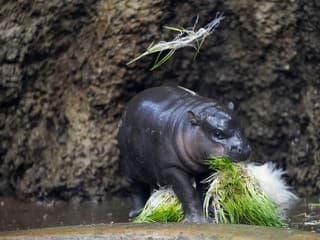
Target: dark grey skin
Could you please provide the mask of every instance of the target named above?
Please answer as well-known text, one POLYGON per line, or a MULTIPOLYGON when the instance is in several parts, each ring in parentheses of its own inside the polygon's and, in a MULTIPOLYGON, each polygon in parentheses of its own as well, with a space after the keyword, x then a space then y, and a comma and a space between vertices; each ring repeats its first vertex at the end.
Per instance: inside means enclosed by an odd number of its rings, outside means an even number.
POLYGON ((186 222, 205 222, 202 212, 202 203, 206 185, 199 183, 210 173, 204 161, 209 155, 218 156, 228 156, 234 161, 240 161, 248 159, 251 149, 241 131, 239 122, 230 109, 222 107, 211 99, 200 96, 188 90, 178 87, 170 87, 164 86, 147 89, 136 96, 129 102, 120 122, 118 139, 121 156, 120 165, 123 174, 127 179, 130 185, 130 191, 133 208, 129 215, 133 217, 137 215, 150 195, 151 191, 159 186, 170 185, 181 202, 183 207, 186 222), (195 181, 196 187, 192 186, 195 181))

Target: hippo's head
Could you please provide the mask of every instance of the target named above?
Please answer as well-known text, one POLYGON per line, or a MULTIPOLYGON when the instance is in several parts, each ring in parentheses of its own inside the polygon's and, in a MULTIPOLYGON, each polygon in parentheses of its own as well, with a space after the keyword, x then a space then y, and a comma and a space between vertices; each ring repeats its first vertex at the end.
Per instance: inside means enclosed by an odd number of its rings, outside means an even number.
POLYGON ((194 147, 192 151, 196 151, 191 155, 196 155, 204 159, 211 155, 216 156, 226 156, 230 157, 232 161, 242 161, 247 159, 250 155, 251 149, 240 127, 240 123, 232 113, 232 106, 228 105, 230 109, 224 109, 216 105, 208 107, 197 113, 190 111, 188 113, 188 117, 191 122, 191 126, 193 129, 194 147))

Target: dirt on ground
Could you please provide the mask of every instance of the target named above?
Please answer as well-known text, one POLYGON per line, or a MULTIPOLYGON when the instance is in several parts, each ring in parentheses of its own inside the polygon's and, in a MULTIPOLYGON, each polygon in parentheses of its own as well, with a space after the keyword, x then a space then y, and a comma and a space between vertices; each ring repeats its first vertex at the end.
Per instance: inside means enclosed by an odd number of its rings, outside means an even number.
POLYGON ((23 198, 95 198, 100 199, 122 190, 124 184, 118 170, 119 154, 116 137, 118 121, 128 100, 143 89, 164 84, 178 84, 223 102, 233 101, 254 151, 252 159, 262 162, 273 161, 287 170, 287 179, 301 196, 320 193, 320 19, 320 1, 292 1, 224 0, 184 1, 163 0, 145 1, 130 0, 20 1, 0 0, 0 195, 13 195, 23 198), (163 25, 188 27, 193 26, 196 16, 200 17, 198 26, 202 26, 214 18, 217 12, 222 12, 225 18, 215 33, 207 39, 197 59, 193 60, 194 49, 180 49, 168 63, 153 71, 149 70, 155 57, 151 56, 129 66, 127 62, 145 50, 152 41, 167 40, 175 36, 163 29, 163 25))

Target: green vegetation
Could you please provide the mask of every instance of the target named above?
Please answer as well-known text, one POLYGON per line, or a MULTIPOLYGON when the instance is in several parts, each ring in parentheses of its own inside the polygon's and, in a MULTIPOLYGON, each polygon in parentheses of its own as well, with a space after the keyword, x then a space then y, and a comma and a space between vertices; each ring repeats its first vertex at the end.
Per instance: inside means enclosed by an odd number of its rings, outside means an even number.
POLYGON ((151 54, 158 53, 158 55, 153 66, 150 70, 153 70, 160 66, 171 58, 177 49, 184 47, 193 47, 196 51, 194 58, 197 56, 207 36, 209 36, 216 28, 219 24, 223 18, 223 16, 217 15, 217 17, 210 22, 206 26, 195 31, 195 27, 198 21, 198 16, 194 27, 190 30, 183 28, 174 27, 166 26, 164 28, 171 31, 178 32, 178 35, 171 41, 161 41, 156 44, 151 43, 151 44, 144 53, 143 53, 129 62, 128 61, 128 65, 146 56, 151 54), (161 56, 166 50, 166 54, 162 58, 161 56))
MULTIPOLYGON (((275 203, 264 193, 262 189, 255 180, 248 176, 243 167, 239 164, 232 163, 227 157, 212 157, 207 160, 208 167, 214 172, 205 182, 209 184, 209 188, 206 194, 203 207, 204 215, 217 223, 243 224, 247 224, 267 226, 285 226, 282 222, 275 203), (208 212, 210 207, 215 211, 212 213, 208 212)), ((139 216, 134 219, 134 222, 181 222, 183 219, 183 212, 181 204, 171 188, 156 191, 152 194, 139 216)))
POLYGON ((212 157, 207 162, 210 169, 215 172, 207 179, 204 181, 210 184, 208 191, 207 191, 204 203, 204 212, 206 217, 212 217, 216 223, 249 224, 267 226, 284 226, 282 222, 275 204, 264 192, 254 179, 250 178, 241 166, 241 165, 232 163, 227 157, 212 157), (213 216, 210 215, 209 210, 210 205, 214 210, 213 216))
POLYGON ((180 202, 171 189, 165 189, 159 190, 154 192, 148 200, 142 211, 133 221, 137 223, 156 222, 181 222, 183 219, 183 212, 182 207, 180 202))

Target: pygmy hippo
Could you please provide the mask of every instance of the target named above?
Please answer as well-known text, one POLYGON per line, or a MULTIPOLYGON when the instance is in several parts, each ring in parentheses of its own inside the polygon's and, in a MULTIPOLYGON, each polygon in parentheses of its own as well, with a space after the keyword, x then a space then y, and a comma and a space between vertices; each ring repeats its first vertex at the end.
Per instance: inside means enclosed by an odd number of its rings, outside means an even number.
POLYGON ((209 173, 208 167, 203 163, 209 155, 220 156, 228 156, 234 161, 239 161, 247 159, 250 153, 250 147, 242 133, 238 119, 234 116, 232 106, 224 108, 211 99, 200 96, 190 90, 180 87, 163 86, 148 89, 135 96, 128 104, 120 122, 118 139, 121 156, 120 167, 122 172, 130 184, 130 192, 133 208, 128 216, 132 217, 136 216, 144 205, 152 190, 162 185, 170 185, 181 202, 184 212, 185 222, 205 222, 202 212, 202 204, 205 187, 201 182, 209 173))

